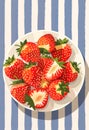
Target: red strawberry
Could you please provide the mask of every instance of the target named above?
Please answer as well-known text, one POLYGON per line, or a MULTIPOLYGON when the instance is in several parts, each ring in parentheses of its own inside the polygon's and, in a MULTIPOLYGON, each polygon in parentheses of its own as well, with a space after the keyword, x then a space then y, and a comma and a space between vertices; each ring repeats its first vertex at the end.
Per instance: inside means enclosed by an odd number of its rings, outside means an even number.
POLYGON ((68 83, 64 83, 64 82, 60 80, 56 80, 52 82, 51 83, 49 86, 49 93, 50 97, 54 100, 61 100, 62 99, 68 94, 69 90, 68 83))
POLYGON ((30 62, 34 62, 38 61, 38 60, 40 56, 40 51, 36 44, 32 42, 27 42, 27 40, 23 41, 25 42, 20 42, 20 45, 16 45, 20 47, 16 49, 19 54, 24 61, 28 62, 32 61, 30 62))
POLYGON ((37 44, 39 48, 45 48, 47 51, 52 52, 54 49, 55 44, 55 40, 53 36, 50 34, 46 34, 42 36, 41 36, 38 41, 37 44))
POLYGON ((43 70, 44 66, 44 63, 43 58, 39 58, 38 62, 38 66, 43 70))
POLYGON ((49 56, 43 56, 39 59, 38 64, 38 66, 43 70, 47 61, 49 61, 51 57, 49 56))
POLYGON ((64 71, 62 77, 63 80, 67 82, 71 82, 75 80, 78 76, 79 70, 77 62, 69 62, 65 63, 65 66, 64 71))
POLYGON ((27 84, 22 82, 22 80, 19 80, 19 81, 14 81, 14 83, 13 86, 12 86, 10 91, 11 91, 11 94, 15 99, 18 100, 20 103, 25 103, 25 94, 27 94, 29 90, 29 86, 27 84), (22 83, 21 83, 22 82, 22 83))
POLYGON ((35 89, 31 91, 30 90, 28 95, 32 98, 32 99, 34 103, 36 108, 44 108, 46 106, 48 99, 48 94, 44 89, 38 88, 36 89, 35 89))
POLYGON ((29 63, 30 64, 26 65, 26 67, 23 71, 22 76, 24 81, 31 86, 36 87, 34 88, 39 87, 41 80, 42 75, 42 71, 40 67, 36 65, 33 64, 33 66, 31 62, 31 64, 29 63))
POLYGON ((43 71, 44 75, 45 78, 49 81, 54 80, 61 77, 61 76, 63 72, 63 69, 64 65, 63 67, 64 62, 58 62, 58 60, 56 59, 52 60, 54 59, 49 59, 48 62, 47 60, 43 71))
POLYGON ((22 72, 24 68, 24 62, 23 61, 19 59, 15 59, 14 54, 13 56, 8 58, 5 63, 4 65, 4 69, 5 73, 9 78, 14 79, 22 79, 22 72))
POLYGON ((49 56, 43 56, 42 58, 44 63, 44 67, 45 66, 47 62, 51 59, 53 58, 49 56))
POLYGON ((48 92, 48 90, 50 82, 45 79, 43 75, 42 78, 40 85, 40 88, 42 88, 48 92))
POLYGON ((69 44, 68 43, 68 39, 64 38, 63 40, 59 39, 60 40, 57 40, 55 48, 55 50, 51 53, 54 58, 58 58, 60 62, 61 61, 67 61, 71 55, 72 54, 72 50, 69 44))

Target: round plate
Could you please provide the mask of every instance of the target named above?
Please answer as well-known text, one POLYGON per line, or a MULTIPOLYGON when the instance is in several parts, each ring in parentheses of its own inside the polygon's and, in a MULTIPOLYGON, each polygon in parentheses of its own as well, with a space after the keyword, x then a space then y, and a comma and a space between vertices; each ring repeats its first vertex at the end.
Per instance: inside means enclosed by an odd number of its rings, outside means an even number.
MULTIPOLYGON (((16 50, 17 47, 15 45, 20 43, 20 41, 25 41, 23 40, 27 39, 27 41, 31 41, 36 43, 40 36, 41 36, 48 33, 52 34, 55 38, 55 39, 64 38, 66 37, 66 38, 70 40, 69 41, 69 43, 71 47, 73 52, 72 53, 71 58, 70 56, 69 60, 79 62, 77 63, 82 63, 79 65, 80 71, 78 78, 74 81, 75 82, 70 83, 70 91, 66 97, 60 101, 55 101, 49 98, 48 102, 46 106, 47 107, 45 107, 41 109, 37 109, 37 111, 43 112, 52 111, 60 109, 64 107, 73 101, 78 94, 80 90, 82 87, 84 81, 85 71, 84 61, 81 53, 78 47, 75 46, 73 41, 71 40, 67 37, 64 35, 65 36, 61 35, 60 34, 59 32, 51 31, 43 30, 39 30, 41 31, 32 32, 25 35, 21 38, 14 42, 10 49, 9 53, 8 53, 7 57, 11 57, 14 53, 15 57, 18 57, 16 50)), ((10 85, 12 80, 7 77, 4 72, 4 69, 3 71, 3 75, 5 83, 9 90, 10 92, 10 85)), ((11 97, 23 107, 28 109, 32 110, 34 109, 28 108, 30 107, 25 104, 23 104, 19 103, 11 94, 11 97)))

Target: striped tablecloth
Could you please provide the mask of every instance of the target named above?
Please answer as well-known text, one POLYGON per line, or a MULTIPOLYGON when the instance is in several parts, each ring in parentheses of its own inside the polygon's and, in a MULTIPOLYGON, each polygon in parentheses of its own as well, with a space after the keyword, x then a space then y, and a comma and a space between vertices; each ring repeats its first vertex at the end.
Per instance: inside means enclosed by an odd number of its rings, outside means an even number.
POLYGON ((89 21, 89 0, 0 0, 0 130, 89 130, 89 79, 88 81, 89 75, 89 21), (81 90, 78 96, 73 102, 64 108, 63 109, 52 112, 45 113, 35 112, 25 109, 20 106, 11 98, 8 90, 4 83, 2 69, 4 57, 6 57, 6 56, 11 45, 17 39, 22 36, 26 33, 37 30, 42 30, 40 29, 54 30, 66 35, 74 41, 74 42, 80 49, 85 61, 86 70, 86 74, 85 81, 81 90))

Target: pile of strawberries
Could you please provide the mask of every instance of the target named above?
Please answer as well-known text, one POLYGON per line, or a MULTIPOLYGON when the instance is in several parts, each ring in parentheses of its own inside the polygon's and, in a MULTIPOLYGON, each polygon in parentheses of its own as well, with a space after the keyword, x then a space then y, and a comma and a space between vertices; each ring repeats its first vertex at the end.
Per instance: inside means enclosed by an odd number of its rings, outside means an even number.
POLYGON ((34 109, 39 108, 44 108, 46 105, 49 99, 49 97, 56 101, 61 100, 67 95, 70 90, 69 83, 72 82, 77 79, 79 71, 78 65, 77 62, 67 60, 71 57, 72 53, 72 49, 67 38, 55 40, 54 36, 51 34, 45 34, 38 39, 37 43, 29 42, 26 40, 17 45, 16 44, 17 48, 16 50, 19 56, 16 59, 14 56, 10 57, 5 61, 4 65, 4 69, 5 73, 8 78, 12 79, 11 89, 10 91, 13 97, 21 103, 23 104, 26 103, 31 107, 34 109))

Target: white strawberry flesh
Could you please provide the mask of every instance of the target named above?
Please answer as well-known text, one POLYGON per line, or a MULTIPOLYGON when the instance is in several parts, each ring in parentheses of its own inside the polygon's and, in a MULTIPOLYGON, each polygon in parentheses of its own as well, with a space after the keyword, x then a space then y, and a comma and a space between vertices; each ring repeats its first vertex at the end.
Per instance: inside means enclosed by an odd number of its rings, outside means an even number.
POLYGON ((57 79, 57 78, 61 77, 63 70, 55 61, 53 62, 52 63, 48 65, 47 63, 47 65, 44 69, 44 73, 46 74, 44 74, 46 79, 50 81, 53 80, 57 79))
POLYGON ((50 48, 49 44, 45 45, 39 45, 39 48, 43 48, 47 50, 51 49, 50 48))
POLYGON ((48 99, 48 94, 45 90, 41 89, 35 89, 31 91, 30 95, 34 102, 36 108, 42 108, 46 106, 48 99))
POLYGON ((66 44, 60 44, 62 45, 57 45, 55 46, 56 50, 63 49, 65 48, 66 44))

